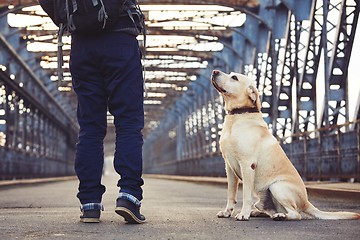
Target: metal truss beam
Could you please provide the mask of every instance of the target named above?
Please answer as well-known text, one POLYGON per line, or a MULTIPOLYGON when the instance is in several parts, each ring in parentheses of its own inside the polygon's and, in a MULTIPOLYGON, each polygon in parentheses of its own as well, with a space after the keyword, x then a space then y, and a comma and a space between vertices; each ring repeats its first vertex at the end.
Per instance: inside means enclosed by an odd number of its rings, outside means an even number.
POLYGON ((325 56, 329 57, 329 66, 325 70, 325 81, 326 85, 325 98, 325 111, 321 122, 323 126, 327 126, 337 124, 339 124, 339 120, 347 122, 349 121, 348 96, 347 94, 348 90, 347 71, 349 64, 353 42, 358 21, 360 7, 358 1, 343 0, 338 4, 334 4, 331 0, 328 5, 323 5, 323 9, 330 8, 324 11, 327 21, 327 25, 331 25, 331 29, 327 29, 327 35, 331 32, 335 32, 335 39, 332 43, 331 38, 327 38, 327 43, 330 47, 328 54, 325 56), (328 16, 333 10, 338 14, 339 18, 338 22, 332 22, 328 16))
MULTIPOLYGON (((140 4, 162 4, 166 5, 167 4, 174 4, 185 5, 183 4, 192 5, 202 5, 206 4, 207 5, 214 4, 232 7, 246 6, 250 7, 254 7, 258 6, 259 2, 258 0, 213 0, 204 2, 203 0, 141 0, 140 4)), ((37 0, 0 0, 0 7, 7 6, 11 4, 15 6, 22 5, 36 5, 38 4, 37 0)))
POLYGON ((293 128, 293 132, 304 132, 313 130, 317 128, 317 103, 316 105, 317 91, 316 80, 319 66, 322 44, 322 40, 323 10, 321 4, 320 6, 316 5, 318 1, 313 1, 310 19, 310 23, 308 28, 304 28, 304 33, 308 34, 306 49, 305 50, 304 63, 297 85, 297 108, 293 128))

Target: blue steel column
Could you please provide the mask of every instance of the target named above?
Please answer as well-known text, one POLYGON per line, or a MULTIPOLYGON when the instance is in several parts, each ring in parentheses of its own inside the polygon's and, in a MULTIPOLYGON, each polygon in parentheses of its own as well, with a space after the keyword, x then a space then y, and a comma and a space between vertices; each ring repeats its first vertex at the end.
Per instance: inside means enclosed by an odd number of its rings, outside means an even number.
POLYGON ((304 64, 301 71, 300 77, 297 84, 297 113, 295 116, 294 122, 295 122, 293 131, 296 133, 299 132, 304 132, 316 129, 318 125, 317 122, 317 103, 316 105, 317 91, 316 80, 319 66, 322 43, 321 39, 322 35, 322 29, 323 21, 322 17, 323 13, 322 7, 317 6, 317 1, 313 1, 310 19, 310 23, 309 27, 304 29, 308 35, 304 59, 304 64))
POLYGON ((323 125, 339 124, 339 120, 343 122, 348 122, 349 120, 348 98, 347 94, 348 90, 347 75, 347 71, 349 64, 351 53, 353 43, 357 26, 360 6, 358 1, 343 0, 338 4, 334 3, 334 1, 330 1, 331 12, 336 11, 339 16, 337 24, 328 19, 327 23, 333 27, 327 31, 336 30, 335 39, 332 43, 328 38, 328 43, 330 42, 331 49, 328 71, 325 79, 328 95, 325 104, 326 109, 328 109, 328 114, 325 113, 321 121, 323 125))

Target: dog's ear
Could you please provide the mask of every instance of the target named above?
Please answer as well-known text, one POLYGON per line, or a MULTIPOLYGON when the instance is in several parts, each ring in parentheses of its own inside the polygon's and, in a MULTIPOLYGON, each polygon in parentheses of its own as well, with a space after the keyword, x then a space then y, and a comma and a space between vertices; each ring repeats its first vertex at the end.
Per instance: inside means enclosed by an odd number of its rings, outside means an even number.
POLYGON ((255 103, 257 99, 258 95, 258 93, 254 86, 250 85, 251 86, 248 86, 247 90, 249 98, 254 102, 252 103, 255 103))
POLYGON ((251 100, 256 107, 260 110, 261 106, 259 99, 259 93, 255 86, 250 85, 247 89, 248 95, 251 100))

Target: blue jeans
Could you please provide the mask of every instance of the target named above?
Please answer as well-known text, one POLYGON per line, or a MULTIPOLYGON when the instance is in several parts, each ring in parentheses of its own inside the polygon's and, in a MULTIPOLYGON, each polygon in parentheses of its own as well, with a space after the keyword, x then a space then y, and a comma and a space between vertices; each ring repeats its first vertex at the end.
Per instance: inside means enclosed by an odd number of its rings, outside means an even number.
POLYGON ((82 204, 91 203, 100 203, 105 189, 101 182, 104 160, 104 151, 103 140, 106 134, 107 124, 107 109, 114 117, 114 123, 116 130, 116 140, 114 160, 114 166, 116 171, 120 176, 118 183, 121 192, 129 193, 142 201, 142 148, 143 142, 142 131, 144 124, 143 91, 143 81, 141 59, 141 54, 136 37, 122 32, 108 32, 94 36, 72 35, 72 41, 70 59, 70 70, 72 75, 73 87, 78 99, 77 117, 80 128, 76 147, 75 170, 80 182, 77 196, 82 204))

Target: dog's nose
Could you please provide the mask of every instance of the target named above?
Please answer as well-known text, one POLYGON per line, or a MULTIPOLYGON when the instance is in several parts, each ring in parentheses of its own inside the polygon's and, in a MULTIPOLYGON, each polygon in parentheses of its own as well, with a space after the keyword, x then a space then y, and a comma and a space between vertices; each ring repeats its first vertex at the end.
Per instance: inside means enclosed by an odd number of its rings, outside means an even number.
POLYGON ((220 71, 217 70, 213 70, 212 75, 214 76, 219 75, 220 71))

